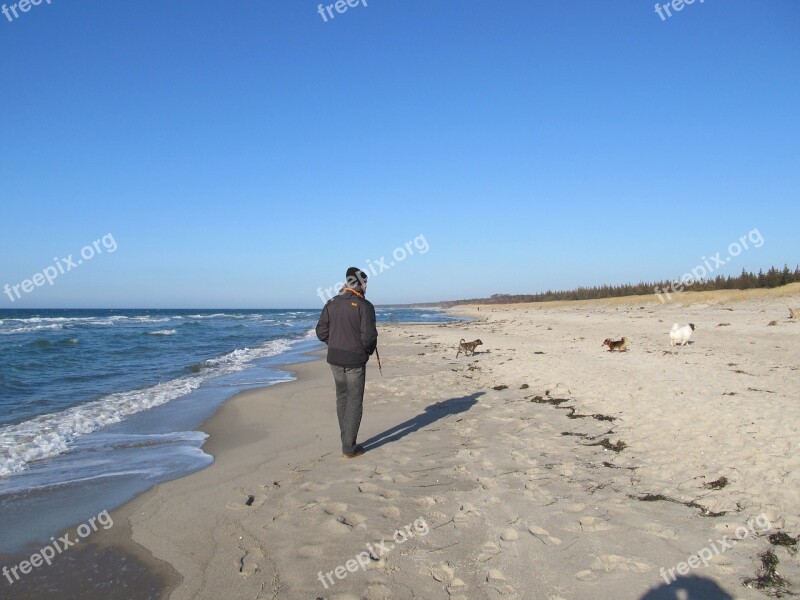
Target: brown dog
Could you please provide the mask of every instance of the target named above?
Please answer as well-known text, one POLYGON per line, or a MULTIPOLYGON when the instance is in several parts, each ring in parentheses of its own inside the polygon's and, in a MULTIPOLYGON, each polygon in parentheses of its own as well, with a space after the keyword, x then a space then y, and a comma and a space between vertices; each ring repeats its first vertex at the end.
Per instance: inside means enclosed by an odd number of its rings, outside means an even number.
POLYGON ((467 355, 467 353, 475 354, 475 350, 478 345, 482 345, 482 340, 478 339, 471 342, 467 342, 462 338, 460 341, 456 359, 462 351, 467 355))
POLYGON ((608 338, 603 342, 602 346, 609 346, 609 352, 616 351, 622 352, 627 351, 626 345, 627 341, 627 337, 622 337, 622 339, 617 341, 612 340, 608 338))

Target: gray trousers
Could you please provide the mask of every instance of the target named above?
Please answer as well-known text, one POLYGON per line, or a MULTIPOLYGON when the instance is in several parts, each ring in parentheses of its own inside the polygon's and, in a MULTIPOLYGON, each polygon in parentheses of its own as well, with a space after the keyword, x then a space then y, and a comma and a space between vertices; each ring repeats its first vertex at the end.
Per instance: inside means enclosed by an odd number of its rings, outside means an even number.
POLYGON ((343 454, 352 454, 356 449, 356 440, 362 417, 366 370, 366 366, 354 367, 343 367, 331 365, 335 382, 337 411, 341 437, 343 454))

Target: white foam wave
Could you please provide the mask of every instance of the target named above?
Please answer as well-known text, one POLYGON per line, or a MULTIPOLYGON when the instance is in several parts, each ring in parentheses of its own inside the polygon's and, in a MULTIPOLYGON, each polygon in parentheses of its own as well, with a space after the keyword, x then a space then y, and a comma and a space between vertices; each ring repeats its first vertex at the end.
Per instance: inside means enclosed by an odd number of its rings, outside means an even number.
POLYGON ((104 317, 32 317, 20 319, 6 319, 0 322, 0 326, 8 326, 12 328, 0 330, 1 334, 22 333, 46 329, 61 329, 66 326, 83 325, 105 326, 126 323, 159 323, 171 321, 174 317, 161 317, 139 316, 131 317, 119 315, 104 317))
POLYGON ((292 345, 288 340, 278 339, 252 349, 244 348, 205 362, 208 368, 195 375, 181 377, 146 388, 112 394, 98 400, 72 407, 64 411, 39 416, 21 423, 0 428, 0 478, 25 470, 30 462, 56 456, 67 451, 76 439, 122 420, 129 416, 166 403, 191 392, 208 380, 248 368, 254 360, 277 355, 289 349, 292 345))
POLYGON ((260 358, 264 358, 276 355, 286 351, 291 347, 291 343, 286 340, 280 339, 273 341, 262 347, 251 349, 247 348, 235 350, 225 355, 205 361, 204 365, 208 367, 225 369, 226 373, 236 372, 247 368, 252 361, 260 358))
POLYGON ((45 325, 23 326, 0 330, 0 334, 6 335, 22 333, 26 333, 43 330, 58 330, 63 329, 63 325, 59 324, 49 324, 45 325))
POLYGON ((146 334, 151 335, 159 335, 166 336, 173 335, 177 334, 177 330, 173 329, 169 330, 161 330, 146 332, 146 334))

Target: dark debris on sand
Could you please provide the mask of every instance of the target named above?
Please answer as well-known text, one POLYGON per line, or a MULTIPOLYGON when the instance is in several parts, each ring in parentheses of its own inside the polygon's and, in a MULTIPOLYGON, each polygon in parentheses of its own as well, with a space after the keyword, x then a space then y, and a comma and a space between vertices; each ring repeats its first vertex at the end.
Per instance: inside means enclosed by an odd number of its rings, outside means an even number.
POLYGON ((682 501, 671 498, 661 494, 646 494, 642 496, 630 496, 644 502, 651 502, 662 501, 680 504, 687 507, 697 509, 699 512, 700 516, 709 517, 719 517, 728 513, 730 511, 722 511, 716 512, 708 510, 707 508, 694 501, 682 501))
POLYGON ((584 445, 589 446, 600 446, 607 450, 611 450, 618 453, 625 449, 628 446, 623 441, 619 440, 612 444, 608 438, 604 438, 604 439, 598 442, 593 443, 584 445))
POLYGON ((726 477, 722 476, 716 480, 709 482, 705 483, 703 487, 714 490, 718 490, 723 488, 727 486, 729 482, 726 477))
POLYGON ((786 547, 788 552, 794 556, 797 552, 797 548, 798 540, 800 540, 800 536, 794 537, 784 532, 770 534, 768 537, 769 542, 773 545, 786 547))
POLYGON ((761 566, 758 570, 755 578, 747 578, 743 580, 743 585, 746 587, 760 590, 769 596, 779 598, 786 596, 794 596, 795 594, 790 591, 790 582, 784 578, 777 572, 777 568, 779 561, 776 555, 770 548, 758 555, 761 562, 761 566))

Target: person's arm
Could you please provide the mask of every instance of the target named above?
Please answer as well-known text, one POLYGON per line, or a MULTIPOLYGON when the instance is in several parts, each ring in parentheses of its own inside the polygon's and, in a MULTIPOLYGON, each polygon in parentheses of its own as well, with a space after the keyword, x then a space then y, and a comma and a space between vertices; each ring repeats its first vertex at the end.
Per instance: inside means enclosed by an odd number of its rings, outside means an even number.
POLYGON ((376 318, 374 306, 371 303, 367 302, 364 309, 361 313, 361 332, 362 344, 368 355, 372 355, 376 349, 378 334, 376 326, 376 318))
POLYGON ((316 334, 319 340, 327 344, 329 337, 329 322, 328 305, 326 304, 323 309, 316 327, 316 334))

